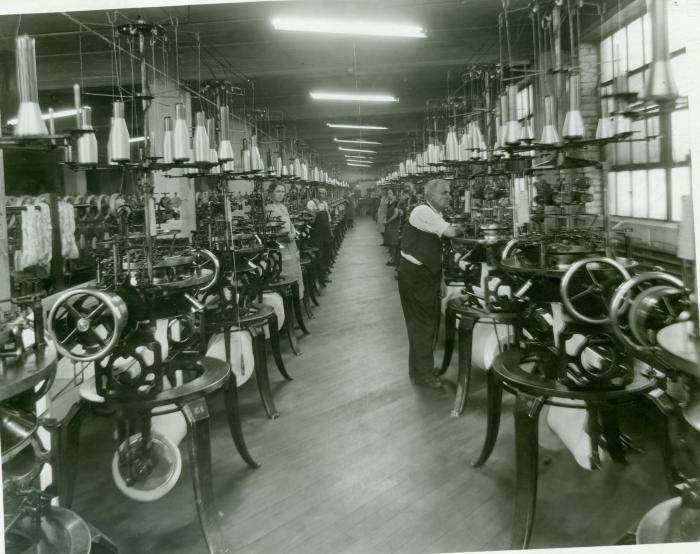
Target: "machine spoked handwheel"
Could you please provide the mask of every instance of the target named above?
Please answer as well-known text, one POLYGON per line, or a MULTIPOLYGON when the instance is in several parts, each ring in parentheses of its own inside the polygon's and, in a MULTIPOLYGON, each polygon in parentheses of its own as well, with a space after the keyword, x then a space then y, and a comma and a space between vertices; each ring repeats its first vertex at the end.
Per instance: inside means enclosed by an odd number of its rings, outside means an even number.
POLYGON ((580 321, 594 325, 601 325, 609 323, 608 303, 617 286, 630 278, 628 271, 619 263, 612 258, 602 257, 594 257, 580 260, 572 264, 563 277, 560 286, 560 293, 563 304, 569 314, 580 321))
POLYGON ((610 302, 610 321, 615 335, 625 344, 637 351, 646 350, 655 344, 655 331, 677 320, 683 312, 685 303, 685 290, 683 282, 677 277, 661 272, 646 272, 638 275, 619 286, 615 291, 610 302))
POLYGON ((128 320, 128 311, 125 302, 116 294, 95 289, 84 289, 69 290, 59 298, 51 309, 48 319, 48 330, 55 342, 56 349, 64 356, 74 361, 87 362, 99 360, 110 353, 120 338, 128 320))
POLYGON ((217 257, 210 251, 206 249, 197 249, 194 253, 194 260, 195 270, 198 275, 202 275, 207 272, 211 272, 212 277, 210 281, 197 290, 198 293, 204 293, 218 283, 220 272, 220 263, 217 257))

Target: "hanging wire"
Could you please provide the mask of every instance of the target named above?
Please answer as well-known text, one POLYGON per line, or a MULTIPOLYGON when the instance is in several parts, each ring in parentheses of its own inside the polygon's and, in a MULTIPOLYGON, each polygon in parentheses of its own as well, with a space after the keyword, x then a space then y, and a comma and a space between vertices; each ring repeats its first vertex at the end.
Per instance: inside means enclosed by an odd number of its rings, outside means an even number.
POLYGON ((83 64, 82 43, 82 34, 80 26, 79 29, 78 39, 79 53, 80 78, 81 94, 84 93, 84 68, 83 64))
POLYGON ((505 29, 507 49, 508 61, 508 66, 511 67, 512 65, 512 57, 511 48, 509 27, 508 18, 508 8, 509 0, 502 0, 503 12, 503 17, 505 25, 505 29))
POLYGON ((127 42, 129 54, 130 69, 131 77, 131 88, 130 92, 132 101, 131 100, 130 106, 131 120, 132 130, 135 131, 137 130, 136 125, 136 104, 138 104, 134 101, 136 94, 134 68, 133 45, 133 40, 131 36, 127 37, 127 42))

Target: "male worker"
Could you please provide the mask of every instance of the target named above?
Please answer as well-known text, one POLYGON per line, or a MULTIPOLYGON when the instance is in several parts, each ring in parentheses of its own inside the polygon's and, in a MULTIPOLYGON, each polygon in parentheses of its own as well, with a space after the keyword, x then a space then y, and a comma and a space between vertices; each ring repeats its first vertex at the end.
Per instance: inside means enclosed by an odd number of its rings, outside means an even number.
POLYGON ((442 383, 434 374, 433 344, 440 317, 440 299, 446 295, 446 287, 442 274, 442 237, 454 237, 464 232, 463 225, 451 225, 442 218, 442 211, 449 205, 450 195, 450 183, 443 179, 434 179, 425 184, 425 202, 418 205, 412 210, 403 230, 398 275, 399 291, 409 339, 409 377, 414 384, 431 388, 440 388, 442 383))
POLYGON ((330 263, 332 244, 332 232, 330 211, 326 199, 326 189, 321 187, 317 189, 317 193, 307 204, 307 210, 313 212, 315 216, 311 231, 311 236, 314 243, 319 249, 320 281, 323 286, 329 283, 328 274, 330 270, 330 263))

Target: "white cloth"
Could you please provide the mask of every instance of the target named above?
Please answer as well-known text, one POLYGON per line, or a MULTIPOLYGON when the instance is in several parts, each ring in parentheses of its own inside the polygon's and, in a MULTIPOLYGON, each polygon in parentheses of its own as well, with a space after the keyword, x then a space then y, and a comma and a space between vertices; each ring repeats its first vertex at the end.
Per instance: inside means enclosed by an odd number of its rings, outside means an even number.
POLYGON ((15 269, 21 271, 32 266, 48 266, 52 257, 52 228, 49 207, 46 203, 38 203, 34 206, 27 205, 21 214, 22 250, 15 255, 15 269))
POLYGON ((79 251, 75 239, 75 232, 76 228, 75 221, 75 211, 73 206, 63 201, 58 202, 59 220, 59 226, 61 234, 62 256, 66 259, 75 259, 79 257, 79 251))
MULTIPOLYGON (((412 211, 409 217, 409 223, 414 227, 421 231, 437 235, 441 238, 450 224, 444 220, 440 212, 427 203, 416 206, 412 211)), ((424 265, 414 257, 401 251, 401 256, 405 259, 417 265, 424 265)))
POLYGON ((422 204, 415 207, 412 211, 409 217, 409 223, 419 230, 429 233, 437 235, 441 237, 448 228, 450 224, 444 220, 441 213, 428 204, 422 204))
POLYGON ((315 212, 320 211, 329 211, 327 202, 323 201, 318 201, 313 199, 308 201, 307 206, 307 210, 315 212))
POLYGON ((280 245, 280 250, 282 258, 282 272, 286 277, 297 280, 300 298, 304 295, 303 275, 300 260, 300 255, 295 241, 298 235, 298 233, 292 223, 286 205, 273 203, 266 206, 266 210, 270 215, 280 217, 284 224, 284 229, 289 235, 291 241, 280 245))

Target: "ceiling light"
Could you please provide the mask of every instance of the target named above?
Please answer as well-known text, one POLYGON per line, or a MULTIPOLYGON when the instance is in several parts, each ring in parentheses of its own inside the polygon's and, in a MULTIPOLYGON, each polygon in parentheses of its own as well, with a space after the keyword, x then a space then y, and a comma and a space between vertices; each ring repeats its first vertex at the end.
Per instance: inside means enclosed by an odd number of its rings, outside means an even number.
POLYGON ((129 143, 133 143, 146 141, 144 136, 139 136, 141 137, 133 137, 129 139, 129 143))
POLYGON ((380 145, 381 143, 382 142, 373 141, 358 139, 343 139, 333 138, 334 142, 341 143, 361 144, 365 144, 380 145))
POLYGON ((313 91, 309 93, 311 98, 315 100, 345 101, 358 102, 399 102, 398 98, 391 95, 383 94, 360 93, 348 92, 333 92, 313 91))
POLYGON ((349 162, 345 165, 349 166, 358 167, 371 168, 371 166, 369 165, 351 162, 349 162))
POLYGON ((353 152, 368 153, 375 154, 378 152, 371 150, 357 149, 342 147, 338 147, 338 150, 348 152, 353 152))
MULTIPOLYGON (((77 115, 76 114, 76 109, 76 108, 58 111, 54 111, 52 115, 53 119, 63 118, 77 115)), ((7 124, 13 126, 17 124, 17 118, 14 118, 7 121, 7 124)), ((43 120, 49 120, 52 116, 48 113, 41 115, 43 120)))
POLYGON ((388 130, 388 127, 380 126, 361 125, 349 124, 340 124, 326 123, 327 126, 331 128, 344 128, 349 129, 372 130, 388 130))
POLYGON ((343 34, 411 38, 426 38, 425 31, 419 26, 407 24, 373 22, 351 21, 336 19, 300 18, 284 17, 276 17, 271 20, 273 27, 277 30, 311 32, 335 34, 343 34))
POLYGON ((348 160, 355 160, 353 161, 362 160, 371 160, 373 159, 366 156, 358 155, 353 155, 345 154, 345 158, 348 160))

